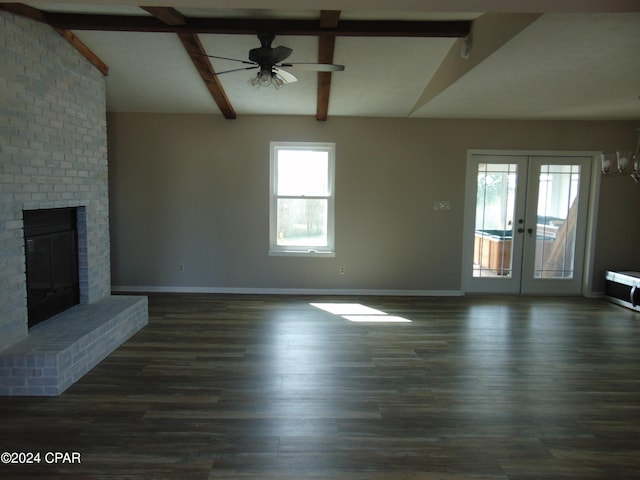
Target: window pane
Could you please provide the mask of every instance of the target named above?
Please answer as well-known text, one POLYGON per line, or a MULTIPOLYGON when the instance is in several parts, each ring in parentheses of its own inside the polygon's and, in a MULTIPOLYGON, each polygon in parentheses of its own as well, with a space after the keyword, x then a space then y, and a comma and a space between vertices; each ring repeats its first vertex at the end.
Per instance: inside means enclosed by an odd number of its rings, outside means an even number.
POLYGON ((324 199, 277 199, 278 216, 277 227, 277 245, 282 246, 291 245, 328 246, 327 230, 328 216, 328 200, 324 199))
POLYGON ((329 175, 329 154, 325 151, 298 150, 280 149, 277 153, 277 195, 283 196, 300 196, 304 195, 311 196, 326 195, 330 194, 328 185, 329 175))

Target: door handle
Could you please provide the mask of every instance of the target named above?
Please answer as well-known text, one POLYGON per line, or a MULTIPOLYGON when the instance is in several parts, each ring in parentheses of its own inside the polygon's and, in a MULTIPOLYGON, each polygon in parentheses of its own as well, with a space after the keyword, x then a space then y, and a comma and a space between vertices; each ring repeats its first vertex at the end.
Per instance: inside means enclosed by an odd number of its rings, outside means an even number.
POLYGON ((533 230, 532 228, 528 228, 527 231, 527 232, 530 236, 531 234, 532 236, 533 230))
POLYGON ((524 229, 522 228, 518 228, 517 231, 519 233, 523 233, 524 231, 524 229))

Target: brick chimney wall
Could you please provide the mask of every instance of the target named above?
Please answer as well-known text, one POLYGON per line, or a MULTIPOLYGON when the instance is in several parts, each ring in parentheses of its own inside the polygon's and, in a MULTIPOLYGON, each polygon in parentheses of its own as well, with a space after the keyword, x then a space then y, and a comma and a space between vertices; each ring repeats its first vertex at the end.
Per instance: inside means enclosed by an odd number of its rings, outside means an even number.
POLYGON ((49 26, 0 11, 0 351, 28 335, 27 322, 25 260, 22 214, 23 210, 68 207, 79 207, 80 237, 80 284, 81 304, 90 304, 110 295, 110 263, 107 144, 105 103, 105 77, 49 26))

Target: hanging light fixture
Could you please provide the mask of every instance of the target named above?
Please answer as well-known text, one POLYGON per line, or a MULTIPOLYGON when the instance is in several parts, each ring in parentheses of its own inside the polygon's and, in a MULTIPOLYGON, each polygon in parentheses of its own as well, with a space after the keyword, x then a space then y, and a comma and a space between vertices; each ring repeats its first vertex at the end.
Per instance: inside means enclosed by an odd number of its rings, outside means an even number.
POLYGON ((602 153, 601 156, 601 167, 603 174, 607 174, 610 173, 611 168, 615 155, 611 153, 602 153))
POLYGON ((637 184, 640 180, 640 129, 638 129, 639 135, 638 141, 637 143, 636 150, 632 158, 633 166, 633 171, 631 176, 637 184))
POLYGON ((603 152, 601 155, 601 170, 604 175, 611 174, 625 174, 629 166, 632 165, 633 170, 631 176, 637 184, 640 180, 640 129, 638 129, 639 135, 638 141, 635 152, 627 151, 617 151, 614 153, 607 153, 603 152), (616 171, 611 171, 615 163, 616 171))

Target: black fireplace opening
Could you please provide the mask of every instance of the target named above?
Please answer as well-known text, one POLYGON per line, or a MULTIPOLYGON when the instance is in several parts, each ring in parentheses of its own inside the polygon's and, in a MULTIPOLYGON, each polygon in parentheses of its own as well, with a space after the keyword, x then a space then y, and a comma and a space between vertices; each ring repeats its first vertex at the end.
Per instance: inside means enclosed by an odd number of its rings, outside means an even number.
POLYGON ((29 328, 79 303, 78 243, 77 226, 77 208, 59 208, 55 209, 23 210, 26 264, 28 323, 29 328))

